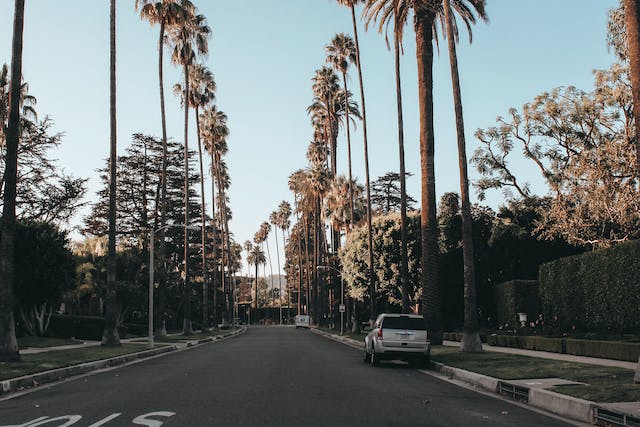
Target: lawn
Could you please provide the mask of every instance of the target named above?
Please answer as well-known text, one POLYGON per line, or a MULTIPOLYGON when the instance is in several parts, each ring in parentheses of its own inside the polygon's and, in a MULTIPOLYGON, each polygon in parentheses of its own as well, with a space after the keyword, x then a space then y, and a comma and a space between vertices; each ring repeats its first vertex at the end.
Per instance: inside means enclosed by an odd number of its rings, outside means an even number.
POLYGON ((479 373, 504 380, 512 380, 542 378, 559 378, 584 383, 588 385, 569 385, 553 387, 552 391, 596 402, 611 402, 640 401, 640 384, 633 384, 634 371, 626 369, 544 359, 510 354, 487 352, 478 354, 462 353, 455 348, 435 346, 432 349, 432 359, 446 365, 479 373))
MULTIPOLYGON (((364 342, 365 333, 352 333, 351 331, 347 331, 345 330, 344 334, 342 336, 355 340, 362 343, 364 342)), ((336 330, 324 327, 318 327, 317 329, 321 330, 328 333, 335 335, 340 335, 340 334, 339 330, 336 330)))
POLYGON ((57 350, 33 354, 29 354, 21 355, 21 362, 0 362, 0 380, 8 379, 30 374, 93 361, 111 358, 122 355, 146 350, 146 347, 134 344, 124 344, 119 347, 110 347, 92 346, 88 347, 63 350, 57 350))

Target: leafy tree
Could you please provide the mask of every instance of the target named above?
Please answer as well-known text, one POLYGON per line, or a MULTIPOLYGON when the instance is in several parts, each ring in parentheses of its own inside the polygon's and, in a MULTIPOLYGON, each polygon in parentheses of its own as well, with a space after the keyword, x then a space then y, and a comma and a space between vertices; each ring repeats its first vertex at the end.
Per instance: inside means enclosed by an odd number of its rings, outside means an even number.
MULTIPOLYGON (((399 247, 401 243, 400 220, 400 213, 391 213, 386 215, 376 216, 372 222, 373 232, 374 271, 376 275, 376 288, 377 304, 381 309, 400 311, 402 307, 402 284, 400 268, 400 254, 399 247)), ((340 254, 340 259, 342 263, 342 272, 348 295, 363 302, 367 294, 369 285, 368 274, 369 269, 368 260, 368 233, 366 227, 361 226, 356 228, 347 236, 347 240, 340 254)), ((419 280, 421 272, 420 263, 420 253, 421 247, 419 214, 415 213, 409 216, 409 246, 409 283, 413 284, 408 295, 412 312, 419 313, 420 299, 422 292, 419 280)))
MULTIPOLYGON (((394 212, 401 212, 402 206, 402 183, 399 173, 391 172, 387 172, 372 182, 371 187, 371 199, 374 212, 378 214, 388 214, 394 212)), ((417 203, 415 199, 409 195, 406 195, 406 204, 408 210, 414 210, 414 204, 417 203)), ((410 177, 414 175, 409 172, 405 176, 410 177)))
POLYGON ((14 304, 15 269, 16 219, 16 199, 18 168, 18 155, 20 116, 19 112, 22 68, 23 33, 25 0, 15 0, 10 91, 10 103, 8 125, 6 136, 6 145, 5 168, 3 176, 4 185, 2 217, 0 221, 0 361, 15 361, 20 360, 17 342, 15 335, 15 325, 13 316, 14 304))
POLYGON ((640 214, 638 187, 635 171, 635 152, 630 150, 633 120, 627 70, 617 63, 611 69, 595 73, 595 91, 586 93, 574 87, 558 88, 537 96, 531 103, 525 104, 521 113, 514 109, 509 110, 509 118, 498 118, 498 126, 475 132, 482 146, 477 149, 471 161, 483 177, 476 184, 481 198, 488 189, 504 189, 509 196, 513 190, 522 198, 533 196, 529 184, 521 181, 510 160, 516 147, 521 149, 525 159, 538 169, 551 197, 549 206, 541 222, 540 230, 543 237, 560 236, 575 245, 608 246, 615 242, 638 238, 640 214))
POLYGON ((75 260, 69 246, 67 233, 59 230, 56 226, 42 222, 22 222, 17 225, 16 236, 16 296, 19 302, 19 310, 20 316, 26 330, 30 335, 41 336, 46 332, 54 306, 60 303, 64 294, 73 287, 75 276, 75 260))

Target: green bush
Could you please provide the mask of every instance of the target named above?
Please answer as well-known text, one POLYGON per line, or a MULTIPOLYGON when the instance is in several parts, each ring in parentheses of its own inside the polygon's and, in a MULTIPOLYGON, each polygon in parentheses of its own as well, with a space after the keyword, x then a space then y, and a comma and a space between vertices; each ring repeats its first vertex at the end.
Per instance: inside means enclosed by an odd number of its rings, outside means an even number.
POLYGON ((583 356, 596 357, 637 362, 640 355, 640 344, 636 343, 604 341, 596 341, 584 340, 566 339, 566 350, 568 354, 583 356))
POLYGON ((616 333, 627 331, 637 331, 640 327, 640 262, 638 256, 640 249, 640 241, 633 241, 616 245, 612 248, 564 258, 542 265, 539 274, 541 299, 546 319, 552 319, 557 317, 566 330, 574 329, 592 331, 606 331, 616 333))
POLYGON ((540 300, 537 281, 527 280, 510 280, 496 285, 495 293, 496 295, 496 313, 498 324, 502 325, 506 324, 517 325, 519 321, 517 313, 522 312, 527 313, 529 321, 535 321, 540 313, 540 300))

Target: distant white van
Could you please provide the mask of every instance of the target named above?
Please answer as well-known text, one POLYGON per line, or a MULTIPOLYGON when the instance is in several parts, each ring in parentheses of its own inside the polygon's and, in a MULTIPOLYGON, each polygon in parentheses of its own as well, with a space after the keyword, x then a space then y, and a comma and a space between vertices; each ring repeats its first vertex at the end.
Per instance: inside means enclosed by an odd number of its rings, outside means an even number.
POLYGON ((310 327, 311 319, 309 315, 296 315, 295 318, 295 327, 298 328, 305 328, 309 329, 310 327))

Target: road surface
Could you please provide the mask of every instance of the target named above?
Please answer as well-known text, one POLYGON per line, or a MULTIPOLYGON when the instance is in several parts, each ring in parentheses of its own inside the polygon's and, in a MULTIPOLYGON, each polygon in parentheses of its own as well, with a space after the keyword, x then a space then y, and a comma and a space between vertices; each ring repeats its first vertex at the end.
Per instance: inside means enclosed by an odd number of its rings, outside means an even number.
POLYGON ((560 426, 568 424, 498 399, 450 384, 399 363, 384 364, 375 368, 363 363, 359 351, 304 330, 278 326, 262 327, 255 326, 240 336, 104 372, 41 388, 35 391, 0 402, 0 426, 44 427, 155 426, 461 426, 560 426))

